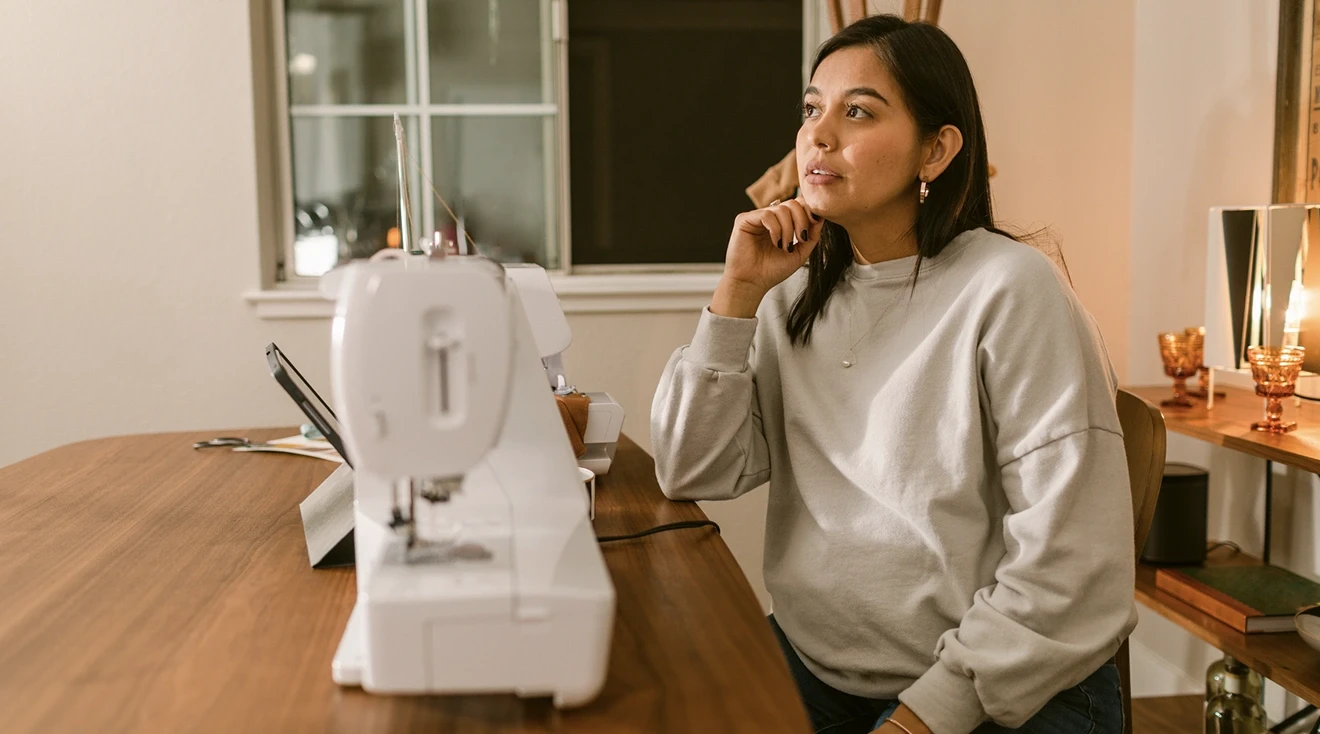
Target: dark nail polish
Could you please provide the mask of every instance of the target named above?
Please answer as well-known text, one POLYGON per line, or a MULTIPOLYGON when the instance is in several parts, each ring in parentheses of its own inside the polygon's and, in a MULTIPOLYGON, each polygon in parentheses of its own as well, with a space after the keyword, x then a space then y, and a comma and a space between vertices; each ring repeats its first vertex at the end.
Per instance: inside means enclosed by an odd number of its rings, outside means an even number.
POLYGON ((782 250, 783 249, 784 249, 782 240, 776 240, 775 243, 777 248, 782 250))
POLYGON ((793 253, 795 248, 794 244, 790 243, 788 246, 787 250, 789 253, 793 253))
POLYGON ((807 241, 809 234, 809 229, 802 229, 801 234, 800 241, 807 241))
POLYGON ((821 217, 818 215, 812 212, 811 216, 813 220, 818 222, 821 221, 821 217))

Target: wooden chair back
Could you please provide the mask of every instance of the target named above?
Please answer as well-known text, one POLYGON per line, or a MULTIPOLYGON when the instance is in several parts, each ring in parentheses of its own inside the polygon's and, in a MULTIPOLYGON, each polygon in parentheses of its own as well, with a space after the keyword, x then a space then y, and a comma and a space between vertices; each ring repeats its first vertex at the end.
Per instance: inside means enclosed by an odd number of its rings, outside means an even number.
MULTIPOLYGON (((1130 392, 1119 390, 1117 396, 1117 412, 1122 427, 1131 488, 1134 525, 1135 556, 1139 558, 1152 522, 1163 476, 1166 453, 1166 432, 1162 414, 1157 407, 1130 392)), ((1122 690, 1125 734, 1132 734, 1131 683, 1129 644, 1125 639, 1116 656, 1122 690)))

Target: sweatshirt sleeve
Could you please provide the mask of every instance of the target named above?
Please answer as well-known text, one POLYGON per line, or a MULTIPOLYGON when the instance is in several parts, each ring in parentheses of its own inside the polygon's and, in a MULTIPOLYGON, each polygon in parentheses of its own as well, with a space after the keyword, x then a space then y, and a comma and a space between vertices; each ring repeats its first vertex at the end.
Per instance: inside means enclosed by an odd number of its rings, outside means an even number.
POLYGON ((731 499, 767 482, 770 475, 770 463, 756 391, 753 341, 758 320, 718 316, 705 309, 691 343, 673 353, 661 377, 653 402, 650 431, 658 481, 667 498, 682 500, 708 500, 731 499))
POLYGON ((1019 728, 1059 692, 1075 686, 1106 662, 1135 625, 1133 519, 1124 444, 1115 406, 1116 387, 1100 335, 1070 289, 1058 279, 1048 262, 1032 253, 993 298, 983 315, 978 353, 982 385, 982 414, 991 424, 994 457, 1009 510, 1003 524, 1006 552, 997 567, 994 583, 977 591, 959 626, 943 634, 935 647, 936 664, 899 697, 937 734, 968 734, 987 718, 1009 728, 1019 728))

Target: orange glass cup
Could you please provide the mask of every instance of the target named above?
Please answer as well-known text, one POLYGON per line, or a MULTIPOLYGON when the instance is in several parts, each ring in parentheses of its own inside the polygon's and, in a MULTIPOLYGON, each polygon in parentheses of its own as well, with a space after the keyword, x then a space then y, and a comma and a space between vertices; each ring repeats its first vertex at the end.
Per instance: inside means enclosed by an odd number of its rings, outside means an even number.
POLYGON ((1285 423, 1282 419, 1282 399, 1294 395, 1297 378, 1301 370, 1305 349, 1301 347, 1250 347, 1248 351, 1248 359, 1256 385, 1256 394, 1265 398, 1264 420, 1252 424, 1252 430, 1275 433, 1286 433, 1297 428, 1296 422, 1285 423))
POLYGON ((1160 351, 1166 375, 1174 379, 1174 395, 1161 403, 1161 407, 1192 407, 1194 402, 1189 398, 1186 386, 1187 379, 1198 374, 1203 358, 1203 337, 1200 333, 1170 332, 1159 334, 1160 351))

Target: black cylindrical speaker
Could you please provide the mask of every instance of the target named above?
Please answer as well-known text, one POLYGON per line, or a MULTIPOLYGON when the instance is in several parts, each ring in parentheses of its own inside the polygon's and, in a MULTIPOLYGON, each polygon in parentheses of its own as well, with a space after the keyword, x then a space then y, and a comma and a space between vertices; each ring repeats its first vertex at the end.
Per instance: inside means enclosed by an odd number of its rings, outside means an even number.
POLYGON ((1208 471, 1191 465, 1178 463, 1166 463, 1161 487, 1153 520, 1141 556, 1143 561, 1159 564, 1202 564, 1206 558, 1207 541, 1208 471))

